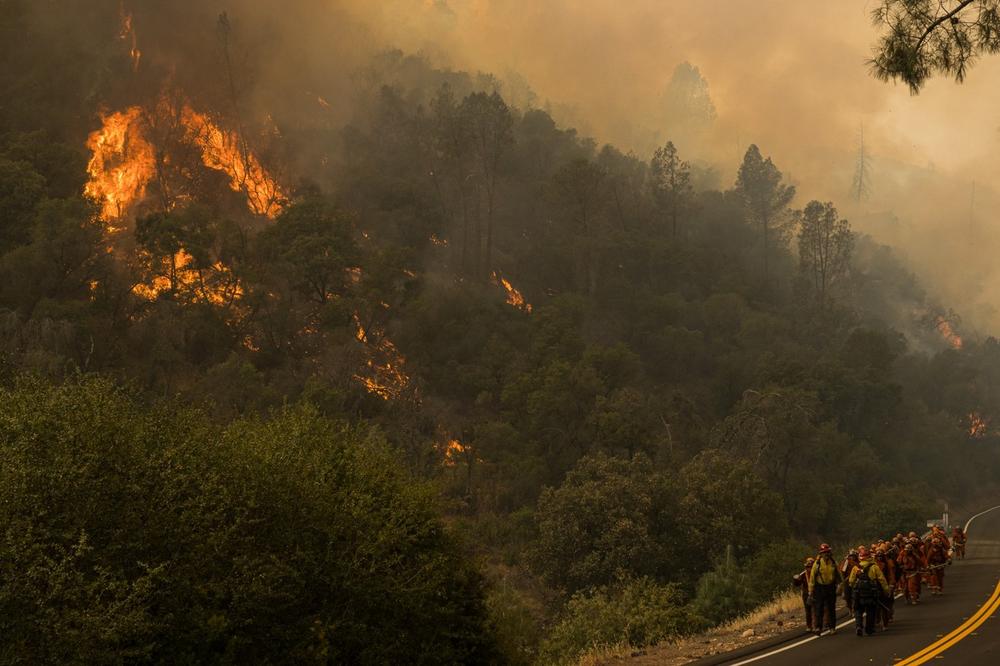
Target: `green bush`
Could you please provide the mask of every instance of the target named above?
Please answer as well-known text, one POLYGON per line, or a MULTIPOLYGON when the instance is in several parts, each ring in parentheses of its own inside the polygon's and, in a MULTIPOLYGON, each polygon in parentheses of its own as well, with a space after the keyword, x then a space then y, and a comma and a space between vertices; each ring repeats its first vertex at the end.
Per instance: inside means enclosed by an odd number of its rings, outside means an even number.
POLYGON ((756 605, 752 584, 749 576, 741 570, 732 556, 731 551, 727 551, 726 557, 711 570, 706 573, 699 579, 692 605, 696 612, 715 625, 745 613, 756 605))
POLYGON ((454 663, 493 659, 480 576, 466 561, 438 519, 432 491, 407 479, 377 434, 324 420, 307 407, 289 409, 268 420, 243 420, 221 430, 195 413, 142 406, 102 380, 85 380, 57 387, 30 381, 0 392, 0 630, 0 663, 115 663, 141 661, 164 663, 454 663))
POLYGON ((857 539, 865 539, 888 538, 897 533, 907 533, 925 524, 928 519, 941 511, 930 498, 934 497, 934 493, 925 487, 889 486, 872 490, 860 505, 866 507, 860 529, 854 536, 857 539))
POLYGON ((667 571, 671 562, 672 505, 668 480, 654 468, 649 459, 641 454, 628 461, 597 453, 581 459, 558 489, 546 488, 540 497, 536 514, 538 538, 532 548, 531 560, 535 570, 551 584, 571 594, 582 589, 612 584, 621 577, 659 576, 667 571))
POLYGON ((777 594, 790 588, 792 584, 792 576, 802 570, 805 557, 814 553, 815 549, 798 540, 791 539, 766 545, 744 564, 742 569, 746 573, 755 605, 761 604, 770 600, 777 594))
POLYGON ((704 621, 691 611, 675 585, 661 585, 648 578, 641 578, 587 592, 578 593, 569 600, 559 621, 542 647, 542 662, 555 664, 574 663, 585 651, 619 645, 642 647, 673 639, 704 627, 704 621))
POLYGON ((496 635, 499 649, 505 663, 515 666, 529 666, 536 662, 540 643, 542 639, 542 629, 544 617, 544 608, 506 581, 501 581, 490 588, 486 601, 490 621, 496 635))

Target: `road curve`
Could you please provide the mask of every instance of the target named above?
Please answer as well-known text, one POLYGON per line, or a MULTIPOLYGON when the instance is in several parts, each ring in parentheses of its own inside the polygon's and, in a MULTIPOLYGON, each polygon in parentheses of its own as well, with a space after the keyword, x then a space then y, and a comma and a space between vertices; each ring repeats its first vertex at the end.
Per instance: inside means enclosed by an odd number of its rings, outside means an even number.
POLYGON ((826 635, 810 640, 804 633, 801 640, 793 640, 749 654, 741 651, 727 662, 722 654, 716 657, 715 664, 767 666, 838 666, 846 664, 865 664, 875 666, 916 666, 921 663, 994 666, 1000 663, 1000 524, 1000 506, 975 518, 970 524, 966 558, 948 567, 945 580, 945 595, 932 598, 925 588, 920 605, 908 607, 902 599, 897 600, 895 621, 887 631, 863 638, 855 636, 853 621, 839 629, 836 635, 826 635))

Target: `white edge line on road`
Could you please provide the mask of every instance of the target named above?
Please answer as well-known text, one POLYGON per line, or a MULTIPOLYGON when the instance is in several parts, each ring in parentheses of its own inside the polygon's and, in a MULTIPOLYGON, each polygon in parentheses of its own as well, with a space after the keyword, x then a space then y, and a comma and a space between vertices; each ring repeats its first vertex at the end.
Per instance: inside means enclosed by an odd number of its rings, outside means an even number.
MULTIPOLYGON (((757 661, 777 654, 817 639, 821 636, 813 635, 778 649, 741 661, 733 663, 729 666, 739 666, 757 661)), ((854 624, 855 620, 852 615, 836 626, 837 630, 843 628, 849 625, 854 624)), ((902 598, 903 594, 899 594, 894 597, 896 599, 902 598)), ((821 635, 828 635, 829 632, 825 632, 821 635)))
POLYGON ((985 510, 972 516, 965 524, 963 531, 967 532, 972 522, 978 517, 995 510, 1000 509, 1000 505, 990 508, 985 510))
MULTIPOLYGON (((740 666, 761 660, 791 649, 795 648, 819 638, 820 636, 813 635, 788 645, 757 656, 733 663, 729 666, 740 666)), ((970 526, 975 519, 987 513, 1000 509, 1000 504, 976 514, 969 518, 964 527, 964 531, 967 532, 970 526)), ((836 626, 837 630, 854 623, 854 618, 850 617, 836 626)), ((898 594, 895 599, 901 598, 904 595, 898 594)))

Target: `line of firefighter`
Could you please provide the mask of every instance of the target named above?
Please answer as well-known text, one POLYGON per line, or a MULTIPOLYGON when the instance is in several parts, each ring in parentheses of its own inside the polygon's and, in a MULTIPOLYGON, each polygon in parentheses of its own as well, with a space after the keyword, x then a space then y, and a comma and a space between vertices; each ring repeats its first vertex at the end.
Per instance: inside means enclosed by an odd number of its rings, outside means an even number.
POLYGON ((806 558, 804 569, 792 578, 795 584, 801 588, 808 632, 821 635, 826 624, 830 634, 836 633, 836 605, 838 590, 842 590, 847 610, 854 615, 857 637, 873 634, 877 623, 885 630, 892 621, 896 593, 900 590, 910 606, 919 603, 923 582, 928 585, 933 596, 943 594, 945 567, 951 564, 952 556, 964 558, 966 536, 961 527, 954 527, 950 539, 940 526, 935 526, 923 540, 914 532, 853 549, 839 565, 835 559, 828 544, 822 544, 816 557, 806 558))

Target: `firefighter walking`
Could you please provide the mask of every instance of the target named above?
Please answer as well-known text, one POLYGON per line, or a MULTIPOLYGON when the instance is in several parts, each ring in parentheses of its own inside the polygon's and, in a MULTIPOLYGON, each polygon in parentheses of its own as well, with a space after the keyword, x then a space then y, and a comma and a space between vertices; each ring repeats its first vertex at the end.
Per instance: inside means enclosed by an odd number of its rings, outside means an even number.
POLYGON ((943 593, 943 587, 945 572, 945 567, 950 563, 950 559, 946 545, 940 538, 935 537, 928 548, 927 553, 928 583, 931 589, 931 595, 939 595, 943 593))
POLYGON ((810 597, 809 586, 809 580, 812 568, 816 560, 812 556, 805 559, 803 570, 793 577, 793 582, 795 586, 801 588, 801 595, 804 608, 805 621, 808 632, 814 632, 813 612, 814 606, 810 597))
POLYGON ((831 547, 824 542, 820 548, 818 556, 812 567, 808 581, 809 597, 813 605, 813 622, 817 635, 821 634, 825 624, 829 626, 831 635, 836 633, 836 610, 837 588, 843 581, 843 576, 833 556, 831 547))
POLYGON ((876 621, 880 615, 879 603, 882 598, 890 595, 891 589, 883 573, 865 546, 858 548, 859 563, 855 565, 848 579, 854 595, 853 606, 857 636, 870 635, 874 633, 876 621))
POLYGON ((908 605, 916 605, 919 601, 921 590, 921 581, 923 570, 923 564, 912 543, 906 543, 898 561, 900 567, 902 586, 908 605))

